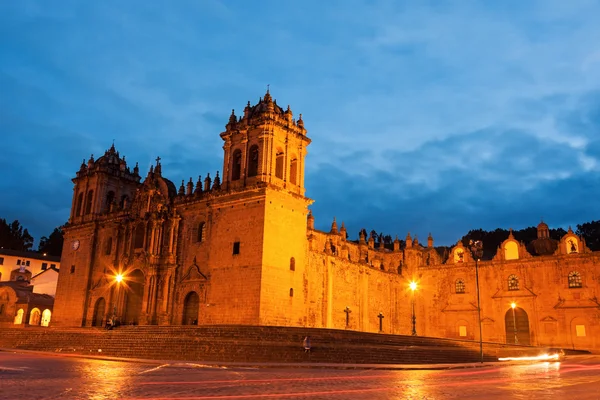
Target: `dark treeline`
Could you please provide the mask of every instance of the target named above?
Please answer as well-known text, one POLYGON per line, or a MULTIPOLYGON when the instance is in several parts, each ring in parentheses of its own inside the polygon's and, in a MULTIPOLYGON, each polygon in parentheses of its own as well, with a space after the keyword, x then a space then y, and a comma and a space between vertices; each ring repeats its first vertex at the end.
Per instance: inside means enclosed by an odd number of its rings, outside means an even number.
MULTIPOLYGON (((27 229, 22 226, 17 219, 11 223, 4 219, 0 219, 0 248, 21 251, 33 251, 34 238, 29 233, 27 229)), ((48 237, 44 236, 40 239, 37 252, 59 257, 61 256, 63 241, 63 235, 61 227, 56 227, 48 237)))

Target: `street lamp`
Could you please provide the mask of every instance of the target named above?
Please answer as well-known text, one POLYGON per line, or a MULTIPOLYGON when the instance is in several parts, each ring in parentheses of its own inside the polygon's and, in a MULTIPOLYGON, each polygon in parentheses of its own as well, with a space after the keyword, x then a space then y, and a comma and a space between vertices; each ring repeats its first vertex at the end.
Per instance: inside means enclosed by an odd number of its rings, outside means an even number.
POLYGON ((119 289, 120 285, 124 278, 123 274, 119 273, 118 273, 114 276, 115 284, 116 282, 115 291, 113 306, 112 325, 113 327, 117 326, 117 304, 119 300, 119 294, 120 296, 119 289))
POLYGON ((481 314, 480 297, 480 293, 478 271, 478 263, 483 254, 483 244, 481 240, 475 241, 471 240, 469 244, 470 244, 470 249, 472 253, 475 260, 476 283, 477 305, 478 318, 479 332, 480 356, 480 362, 483 363, 483 356, 482 333, 481 314))
POLYGON ((514 343, 516 344, 520 343, 518 341, 517 331, 516 320, 515 312, 516 304, 517 303, 513 302, 511 304, 513 319, 514 337, 514 343))
POLYGON ((409 287, 412 293, 411 299, 412 307, 412 335, 415 336, 417 335, 416 328, 416 324, 415 303, 415 291, 417 288, 417 284, 415 281, 411 281, 409 285, 409 287))

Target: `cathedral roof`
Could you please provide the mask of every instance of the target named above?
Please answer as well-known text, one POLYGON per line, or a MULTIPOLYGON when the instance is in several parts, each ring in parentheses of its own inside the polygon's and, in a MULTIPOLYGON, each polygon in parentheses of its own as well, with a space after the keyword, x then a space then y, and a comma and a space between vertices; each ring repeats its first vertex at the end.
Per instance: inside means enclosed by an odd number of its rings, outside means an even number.
POLYGON ((76 176, 81 177, 90 172, 95 171, 99 171, 106 172, 112 175, 119 176, 126 176, 132 179, 139 179, 137 164, 132 173, 128 167, 124 157, 121 158, 119 153, 115 148, 114 143, 104 154, 96 160, 94 160, 93 154, 87 162, 83 161, 79 170, 76 176))
POLYGON ((7 287, 13 290, 16 295, 17 299, 17 303, 24 304, 32 304, 40 306, 52 306, 54 303, 54 299, 52 296, 45 294, 33 293, 33 286, 28 284, 27 282, 17 281, 7 281, 5 282, 0 282, 0 287, 7 287))

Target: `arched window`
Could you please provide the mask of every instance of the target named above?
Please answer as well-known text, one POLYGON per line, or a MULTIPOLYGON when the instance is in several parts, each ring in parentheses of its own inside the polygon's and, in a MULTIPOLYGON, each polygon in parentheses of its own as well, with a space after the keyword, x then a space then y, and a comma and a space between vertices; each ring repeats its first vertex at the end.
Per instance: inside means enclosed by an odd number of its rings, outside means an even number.
POLYGON ((455 293, 458 294, 464 294, 465 292, 465 284, 464 280, 460 279, 457 279, 455 283, 455 293))
POLYGON ((121 198, 120 204, 120 208, 122 209, 126 209, 128 207, 129 201, 129 197, 127 195, 123 195, 121 198))
POLYGON ((83 199, 83 193, 80 193, 77 198, 76 207, 76 216, 80 216, 82 215, 83 199))
POLYGON ((510 275, 508 279, 508 290, 511 291, 515 290, 519 290, 519 280, 517 276, 515 275, 510 275))
POLYGON ((105 210, 107 211, 111 211, 112 206, 115 199, 115 192, 113 191, 109 191, 106 196, 105 210))
POLYGON ((143 248, 144 244, 145 228, 143 223, 139 223, 135 230, 134 243, 134 249, 143 248))
POLYGON ((290 259, 290 269, 291 271, 295 271, 295 259, 296 258, 292 257, 290 259))
POLYGON ((197 242, 201 242, 205 241, 206 237, 205 235, 206 233, 206 223, 204 222, 200 222, 198 226, 197 237, 197 242))
POLYGON ((105 255, 110 255, 112 251, 112 237, 108 237, 106 241, 105 248, 105 255))
POLYGON ((297 167, 298 163, 296 158, 295 157, 291 160, 290 165, 290 182, 295 185, 297 185, 297 167))
POLYGON ((568 276, 568 280, 569 288, 580 288, 582 287, 582 283, 581 276, 578 271, 571 271, 568 276))
POLYGON ((232 181, 239 180, 241 176, 241 161, 242 157, 241 150, 238 149, 233 152, 233 156, 232 158, 233 162, 232 169, 232 174, 231 179, 232 181))
POLYGON ((41 313, 39 309, 37 308, 35 308, 30 312, 29 325, 37 326, 35 325, 40 325, 41 315, 41 313))
POLYGON ((256 145, 252 145, 249 152, 248 169, 248 177, 253 177, 257 175, 258 175, 259 155, 258 146, 256 145))
POLYGON ((90 214, 92 209, 93 199, 93 190, 89 190, 87 194, 86 201, 85 214, 90 214))
POLYGON ((284 165, 284 154, 282 150, 278 150, 276 156, 275 176, 280 179, 284 179, 284 171, 283 173, 284 165))
POLYGON ((290 288, 289 292, 289 296, 292 297, 293 297, 294 293, 294 292, 293 288, 290 288))

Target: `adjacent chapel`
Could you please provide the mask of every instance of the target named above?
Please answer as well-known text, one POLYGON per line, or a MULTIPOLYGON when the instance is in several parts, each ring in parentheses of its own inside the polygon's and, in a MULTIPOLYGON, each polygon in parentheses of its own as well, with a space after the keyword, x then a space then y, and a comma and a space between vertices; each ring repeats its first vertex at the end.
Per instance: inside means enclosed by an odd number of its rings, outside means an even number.
POLYGON ((301 326, 479 340, 480 325, 484 341, 600 349, 600 303, 596 295, 600 281, 599 254, 590 252, 584 241, 570 230, 559 242, 550 239, 546 223, 539 223, 537 240, 525 245, 509 235, 492 261, 476 261, 471 250, 458 243, 445 258, 434 249, 431 234, 423 244, 409 234, 403 247, 397 239, 391 249, 361 235, 358 243, 346 241, 346 227, 334 219, 329 232, 316 231, 309 207, 313 201, 305 196, 304 165, 309 140, 301 114, 295 119, 290 107, 281 108, 268 92, 255 105, 247 104, 241 116, 232 113, 221 137, 224 143, 222 175, 210 175, 176 185, 164 176, 160 159, 142 176, 137 165, 132 169, 113 146, 97 159, 84 160, 75 177, 71 212, 67 226, 52 323, 57 326, 101 326, 111 317, 123 324, 194 325, 223 324, 301 326), (480 309, 477 300, 477 279, 479 283, 480 309))

